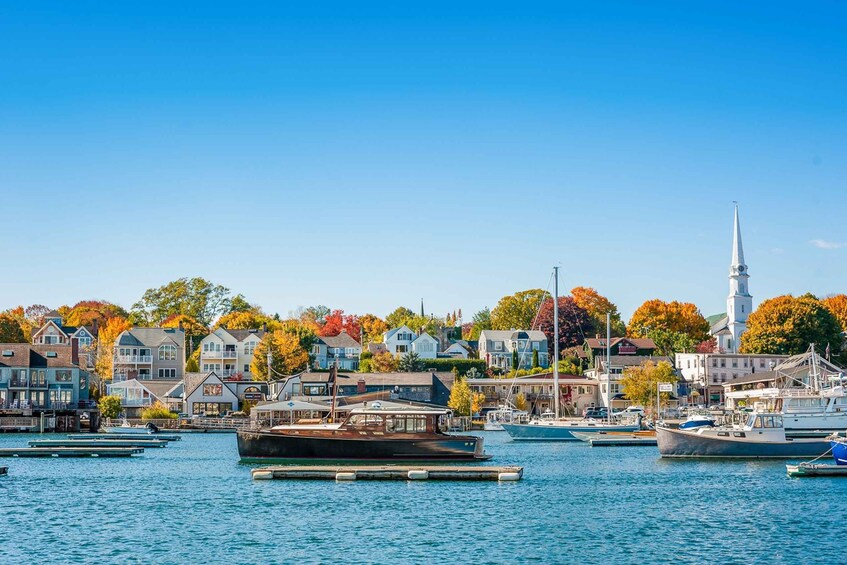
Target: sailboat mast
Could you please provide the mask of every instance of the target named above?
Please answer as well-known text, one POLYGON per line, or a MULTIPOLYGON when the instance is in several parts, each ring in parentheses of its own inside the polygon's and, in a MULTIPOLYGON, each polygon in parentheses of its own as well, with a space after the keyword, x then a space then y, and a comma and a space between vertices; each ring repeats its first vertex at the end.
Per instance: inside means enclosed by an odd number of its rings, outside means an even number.
POLYGON ((610 313, 607 311, 606 322, 607 335, 606 344, 606 360, 607 392, 608 399, 607 414, 607 419, 611 424, 612 414, 612 401, 611 380, 610 349, 611 341, 610 318, 610 313))
POLYGON ((560 396, 558 363, 559 355, 559 330, 558 307, 558 267, 554 267, 554 302, 553 306, 554 316, 554 323, 553 332, 554 338, 553 343, 554 351, 553 368, 554 389, 553 393, 554 399, 554 408, 555 418, 558 418, 560 414, 559 397, 560 396))

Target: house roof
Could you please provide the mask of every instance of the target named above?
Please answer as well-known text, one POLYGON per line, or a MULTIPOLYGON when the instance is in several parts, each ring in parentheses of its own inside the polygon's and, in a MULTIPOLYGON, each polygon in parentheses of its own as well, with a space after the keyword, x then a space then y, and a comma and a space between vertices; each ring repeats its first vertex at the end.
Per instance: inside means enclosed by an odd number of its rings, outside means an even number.
POLYGON ((160 399, 164 399, 175 386, 179 385, 181 381, 170 379, 159 379, 155 380, 137 381, 142 384, 155 396, 160 399))
POLYGON ((336 348, 360 348, 362 345, 346 332, 342 331, 338 336, 322 336, 318 338, 329 347, 336 348))
POLYGON ((184 331, 177 328, 132 328, 121 333, 116 341, 116 346, 136 346, 155 347, 167 343, 173 343, 179 346, 184 345, 184 331))
POLYGON ((27 344, 0 344, 0 367, 42 367, 71 368, 78 367, 72 361, 72 346, 68 344, 35 345, 27 344), (6 355, 6 352, 11 352, 11 355, 6 355))
POLYGON ((483 330, 480 335, 480 341, 484 340, 507 341, 518 338, 512 337, 517 334, 523 333, 528 334, 526 338, 522 337, 519 339, 542 340, 546 340, 546 335, 543 331, 537 330, 483 330))
MULTIPOLYGON (((664 356, 646 356, 624 355, 612 355, 610 358, 610 362, 612 366, 636 366, 646 361, 652 361, 655 363, 666 362, 673 366, 673 361, 670 357, 664 356)), ((599 369, 604 369, 606 360, 605 356, 597 357, 599 369)))
MULTIPOLYGON (((647 338, 612 337, 610 342, 612 348, 623 341, 630 342, 639 349, 655 349, 656 345, 652 339, 647 338)), ((606 346, 606 337, 601 338, 586 338, 585 342, 591 349, 604 349, 606 346)))
POLYGON ((383 343, 368 343, 368 351, 374 354, 388 352, 387 346, 383 343))
POLYGON ((440 341, 436 338, 432 336, 427 333, 422 333, 411 342, 414 343, 420 340, 426 341, 427 340, 431 340, 437 343, 440 341))
POLYGON ((266 332, 261 329, 228 329, 223 327, 218 329, 225 331, 238 341, 241 342, 248 337, 252 336, 256 336, 262 339, 266 332))
POLYGON ((777 380, 779 374, 775 371, 766 371, 768 372, 753 373, 740 376, 721 384, 724 386, 738 385, 743 384, 777 380))
MULTIPOLYGON (((397 373, 338 373, 338 386, 356 386, 360 380, 364 380, 366 386, 383 386, 387 387, 400 386, 431 386, 433 382, 433 373, 424 371, 425 372, 397 373)), ((301 382, 318 383, 329 382, 330 372, 311 372, 300 375, 301 382)))
POLYGON ((723 316, 711 325, 710 334, 715 335, 728 328, 728 316, 723 316))
POLYGON ((62 316, 58 311, 54 309, 55 310, 51 310, 42 317, 44 318, 62 318, 62 316))
POLYGON ((192 393, 206 378, 210 374, 214 372, 205 373, 201 372, 189 372, 191 373, 186 373, 183 381, 184 383, 184 391, 187 391, 186 397, 192 393))

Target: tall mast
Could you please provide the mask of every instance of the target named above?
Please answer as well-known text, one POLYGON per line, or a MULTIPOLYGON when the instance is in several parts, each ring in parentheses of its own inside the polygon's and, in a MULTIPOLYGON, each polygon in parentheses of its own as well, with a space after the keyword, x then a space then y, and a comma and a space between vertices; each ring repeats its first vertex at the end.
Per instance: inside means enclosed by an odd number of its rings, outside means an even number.
POLYGON ((554 302, 553 306, 554 314, 554 326, 553 330, 554 338, 554 358, 553 362, 554 366, 553 374, 554 380, 554 408, 555 418, 558 418, 560 414, 559 397, 559 372, 558 368, 559 346, 559 334, 558 303, 558 267, 554 267, 554 302))
POLYGON ((612 413, 612 404, 611 381, 610 350, 611 333, 610 326, 610 313, 607 311, 606 320, 607 337, 606 344, 606 359, 607 391, 608 400, 607 415, 607 420, 611 423, 612 413))

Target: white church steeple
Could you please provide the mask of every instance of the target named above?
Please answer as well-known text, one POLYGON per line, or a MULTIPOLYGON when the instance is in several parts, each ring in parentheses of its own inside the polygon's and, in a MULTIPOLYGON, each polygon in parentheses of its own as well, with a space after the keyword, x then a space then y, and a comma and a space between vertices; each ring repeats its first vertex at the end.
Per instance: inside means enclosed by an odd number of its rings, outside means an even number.
POLYGON ((732 259, 729 271, 729 295, 727 299, 727 323, 730 335, 726 336, 727 342, 719 345, 726 351, 732 353, 737 353, 741 335, 746 329, 746 322, 752 309, 752 297, 749 292, 748 283, 749 276, 744 258, 739 218, 737 202, 735 206, 732 259))

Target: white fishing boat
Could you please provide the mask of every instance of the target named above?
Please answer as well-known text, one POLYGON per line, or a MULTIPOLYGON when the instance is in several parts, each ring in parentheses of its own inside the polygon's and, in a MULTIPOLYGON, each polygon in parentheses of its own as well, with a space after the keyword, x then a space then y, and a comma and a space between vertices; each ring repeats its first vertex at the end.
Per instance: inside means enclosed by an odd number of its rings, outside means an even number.
POLYGON ((151 434, 159 432, 159 428, 153 424, 149 422, 145 424, 131 424, 125 419, 118 425, 107 425, 101 426, 101 429, 107 433, 126 434, 151 434))
POLYGON ((529 416, 528 412, 517 409, 509 405, 501 405, 495 410, 489 411, 486 415, 484 426, 484 431, 504 431, 503 424, 520 423, 527 422, 529 416))

